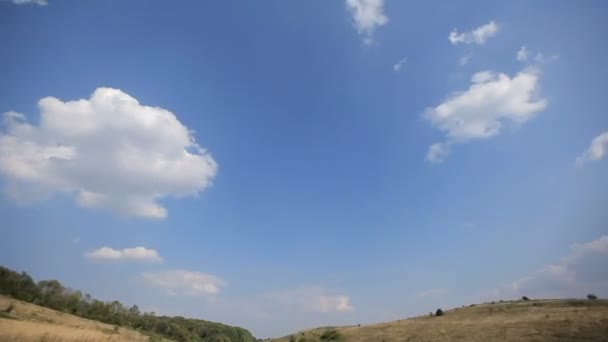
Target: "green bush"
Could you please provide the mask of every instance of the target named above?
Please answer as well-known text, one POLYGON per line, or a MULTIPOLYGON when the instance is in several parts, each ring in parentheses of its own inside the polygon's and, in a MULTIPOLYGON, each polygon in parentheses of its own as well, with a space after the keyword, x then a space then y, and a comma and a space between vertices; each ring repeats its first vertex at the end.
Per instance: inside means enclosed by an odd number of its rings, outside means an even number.
POLYGON ((596 300, 599 298, 596 295, 592 294, 588 294, 587 297, 587 299, 592 300, 596 300))
POLYGON ((335 329, 329 329, 327 330, 326 330, 321 334, 320 339, 322 341, 338 341, 342 340, 342 335, 335 329))

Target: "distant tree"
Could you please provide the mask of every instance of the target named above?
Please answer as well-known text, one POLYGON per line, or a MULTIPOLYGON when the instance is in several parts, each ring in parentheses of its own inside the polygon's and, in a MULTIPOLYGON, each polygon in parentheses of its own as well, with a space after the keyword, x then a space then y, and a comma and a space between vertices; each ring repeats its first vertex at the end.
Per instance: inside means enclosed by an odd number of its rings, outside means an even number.
POLYGON ((599 298, 596 295, 592 294, 588 294, 587 297, 590 300, 596 300, 599 298))
POLYGON ((443 313, 442 308, 441 310, 440 308, 436 310, 435 315, 436 316, 443 316, 444 312, 443 313))
POLYGON ((527 296, 523 296, 522 299, 523 301, 527 301, 530 300, 527 296))

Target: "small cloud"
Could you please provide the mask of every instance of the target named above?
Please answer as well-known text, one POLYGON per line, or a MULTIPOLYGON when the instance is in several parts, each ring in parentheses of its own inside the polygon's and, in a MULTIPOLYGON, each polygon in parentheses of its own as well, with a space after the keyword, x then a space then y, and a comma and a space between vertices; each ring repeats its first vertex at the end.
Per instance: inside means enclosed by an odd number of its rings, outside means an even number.
POLYGON ((470 60, 473 56, 472 52, 461 57, 458 62, 459 65, 462 66, 466 65, 470 60))
POLYGON ((416 294, 418 297, 425 298, 434 298, 444 296, 448 294, 449 290, 445 288, 433 288, 435 289, 430 289, 422 291, 416 294))
POLYGON ((475 73, 471 78, 471 84, 468 90, 454 93, 437 106, 427 109, 423 115, 435 128, 445 133, 447 142, 430 145, 427 155, 427 161, 442 161, 448 153, 448 147, 456 143, 463 143, 473 140, 487 139, 499 135, 505 123, 524 124, 537 113, 545 109, 548 104, 548 100, 538 97, 540 72, 533 68, 526 68, 513 77, 492 71, 483 71, 475 73))
POLYGON ((194 271, 180 270, 167 270, 155 272, 145 272, 141 274, 144 281, 153 286, 164 289, 170 296, 183 295, 207 297, 212 300, 218 295, 223 287, 225 287, 225 282, 220 278, 216 276, 194 271))
POLYGON ((118 250, 108 247, 102 247, 94 251, 84 254, 88 259, 95 260, 129 260, 133 261, 156 262, 162 262, 163 260, 156 250, 139 246, 134 248, 129 248, 118 250))
POLYGON ((3 0, 6 1, 10 1, 14 4, 19 5, 26 5, 31 4, 33 5, 44 6, 48 5, 48 1, 46 0, 3 0))
POLYGON ((448 38, 452 45, 456 45, 460 43, 467 44, 476 44, 480 45, 484 44, 487 40, 495 35, 499 31, 499 27, 493 20, 491 22, 485 25, 476 28, 471 31, 467 32, 460 33, 455 29, 451 32, 448 38))
POLYGON ((588 162, 598 161, 604 158, 607 152, 608 148, 608 131, 607 131, 593 138, 587 150, 581 155, 576 159, 576 165, 581 166, 588 162))
POLYGON ((494 289, 481 296, 487 299, 516 298, 524 295, 537 298, 574 298, 582 296, 588 293, 594 293, 601 296, 608 296, 608 273, 605 266, 608 262, 608 236, 602 236, 597 239, 586 243, 573 245, 569 253, 562 257, 558 263, 546 265, 538 270, 513 282, 494 289))
POLYGON ((353 311, 354 309, 349 296, 341 294, 329 294, 324 288, 316 286, 302 286, 296 288, 272 292, 259 295, 259 299, 273 305, 282 307, 290 311, 299 311, 323 313, 327 313, 336 312, 341 313, 353 311))
POLYGON ((517 52, 516 59, 519 61, 526 61, 528 58, 528 51, 526 47, 524 46, 522 46, 517 52))
POLYGON ((394 63, 393 68, 395 72, 399 72, 403 67, 404 66, 408 59, 407 57, 404 57, 395 64, 394 63))
POLYGON ((447 156, 449 153, 449 146, 448 144, 440 143, 435 143, 430 146, 427 152, 426 159, 429 162, 435 163, 439 163, 443 161, 447 156))
POLYGON ((385 25, 388 21, 388 19, 383 12, 384 0, 346 0, 346 5, 353 17, 354 23, 357 30, 362 37, 365 43, 369 45, 373 42, 373 34, 377 27, 385 25))

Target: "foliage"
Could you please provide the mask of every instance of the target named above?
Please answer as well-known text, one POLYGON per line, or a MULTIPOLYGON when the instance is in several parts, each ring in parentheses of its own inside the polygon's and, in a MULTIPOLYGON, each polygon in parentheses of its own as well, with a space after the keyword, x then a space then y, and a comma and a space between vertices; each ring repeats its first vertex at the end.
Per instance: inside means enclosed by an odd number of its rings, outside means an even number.
POLYGON ((342 337, 340 333, 335 329, 328 329, 323 332, 320 336, 320 340, 323 341, 338 341, 342 340, 342 337))
POLYGON ((523 296, 522 299, 523 301, 527 301, 530 300, 527 296, 523 296))
POLYGON ((19 273, 4 267, 0 266, 0 293, 14 298, 64 312, 114 325, 135 329, 152 336, 151 341, 158 336, 179 341, 224 342, 252 342, 256 340, 249 331, 243 328, 230 326, 219 323, 181 317, 157 316, 153 313, 141 313, 136 305, 129 308, 117 301, 105 302, 93 298, 88 294, 83 295, 81 291, 77 291, 64 287, 58 280, 43 280, 37 283, 25 272, 19 273))
POLYGON ((443 313, 442 308, 441 310, 440 308, 436 310, 435 316, 443 316, 444 312, 443 313))
POLYGON ((592 294, 588 294, 587 297, 590 300, 596 300, 599 298, 596 295, 592 294))

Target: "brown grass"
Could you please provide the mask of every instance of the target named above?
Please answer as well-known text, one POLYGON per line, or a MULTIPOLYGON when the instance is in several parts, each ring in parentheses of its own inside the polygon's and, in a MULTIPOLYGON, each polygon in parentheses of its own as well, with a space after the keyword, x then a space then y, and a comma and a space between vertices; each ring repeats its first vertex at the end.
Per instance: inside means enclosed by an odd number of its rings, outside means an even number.
POLYGON ((0 341, 32 341, 41 342, 70 341, 98 342, 105 341, 148 341, 149 337, 139 332, 123 328, 115 330, 115 326, 82 318, 6 297, 0 295, 0 312, 13 303, 13 310, 0 316, 0 341))
MULTIPOLYGON (((363 342, 375 342, 410 341, 414 342, 469 341, 475 342, 508 341, 608 341, 608 300, 589 301, 585 300, 533 300, 479 305, 445 311, 444 316, 438 317, 421 316, 387 323, 357 327, 336 327, 344 341, 363 342)), ((327 328, 318 328, 293 334, 297 341, 303 337, 307 341, 318 341, 319 337, 327 328)), ((290 341, 288 336, 271 341, 284 342, 290 341)))

